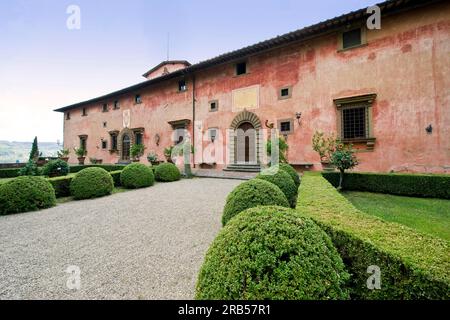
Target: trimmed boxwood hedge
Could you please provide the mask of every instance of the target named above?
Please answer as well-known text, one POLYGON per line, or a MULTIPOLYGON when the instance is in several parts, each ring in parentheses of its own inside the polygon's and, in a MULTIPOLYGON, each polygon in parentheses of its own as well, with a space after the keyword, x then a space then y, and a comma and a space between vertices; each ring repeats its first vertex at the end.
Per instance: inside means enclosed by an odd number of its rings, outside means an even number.
POLYGON ((278 206, 289 207, 289 203, 286 197, 280 189, 275 185, 269 182, 259 179, 254 179, 243 183, 238 186, 228 195, 224 209, 222 219, 222 223, 225 227, 228 221, 241 212, 247 209, 259 206, 276 205, 278 206))
POLYGON ((70 172, 72 173, 76 173, 84 169, 89 168, 95 167, 96 168, 102 168, 109 172, 122 170, 127 166, 125 165, 118 165, 106 164, 98 165, 92 164, 94 165, 76 165, 70 166, 70 172))
POLYGON ((76 174, 72 180, 70 185, 71 195, 77 200, 95 198, 105 196, 111 194, 113 190, 114 186, 114 182, 112 176, 105 170, 101 168, 94 167, 84 169, 76 174))
POLYGON ((274 184, 280 188, 285 195, 289 202, 291 208, 295 208, 297 201, 298 188, 296 186, 293 180, 289 174, 285 171, 278 168, 274 167, 264 171, 255 178, 257 179, 261 179, 269 182, 274 184))
POLYGON ((313 300, 348 299, 348 293, 344 285, 348 277, 341 259, 327 234, 309 218, 299 216, 294 210, 280 207, 259 207, 244 211, 228 223, 215 240, 208 251, 203 265, 200 271, 196 288, 196 300, 313 300))
POLYGON ((151 169, 143 164, 138 163, 134 163, 125 167, 121 174, 120 178, 122 186, 129 189, 134 189, 148 187, 153 185, 155 180, 154 174, 151 169))
POLYGON ((47 176, 53 177, 60 176, 66 176, 70 171, 69 165, 64 161, 60 159, 56 159, 56 160, 49 161, 42 169, 42 175, 47 176))
POLYGON ((298 173, 295 169, 295 168, 288 164, 282 163, 283 164, 279 164, 279 168, 284 171, 288 173, 290 175, 297 187, 297 188, 299 187, 301 182, 300 177, 298 173))
POLYGON ((5 178, 14 178, 19 176, 19 172, 21 168, 10 168, 6 169, 0 169, 0 179, 5 178))
POLYGON ((301 184, 297 210, 304 216, 310 217, 318 223, 332 239, 352 276, 350 283, 351 297, 357 299, 450 299, 450 251, 449 242, 435 237, 420 233, 403 225, 387 222, 359 211, 329 183, 322 176, 305 174, 301 184), (381 268, 381 290, 369 290, 366 285, 368 277, 367 268, 373 264, 381 268))
POLYGON ((51 207, 56 205, 56 201, 55 192, 51 184, 47 180, 42 177, 30 176, 22 176, 0 185, 0 215, 34 211, 51 207))
POLYGON ((181 179, 181 173, 177 166, 171 163, 163 163, 158 165, 155 169, 155 177, 157 181, 164 182, 170 182, 177 181, 181 179))
MULTIPOLYGON (((450 175, 410 174, 394 174, 372 173, 346 173, 344 178, 343 189, 346 190, 365 191, 379 193, 383 193, 406 196, 423 197, 450 199, 450 175)), ((339 185, 339 173, 334 172, 326 173, 321 173, 330 183, 336 187, 339 185)))

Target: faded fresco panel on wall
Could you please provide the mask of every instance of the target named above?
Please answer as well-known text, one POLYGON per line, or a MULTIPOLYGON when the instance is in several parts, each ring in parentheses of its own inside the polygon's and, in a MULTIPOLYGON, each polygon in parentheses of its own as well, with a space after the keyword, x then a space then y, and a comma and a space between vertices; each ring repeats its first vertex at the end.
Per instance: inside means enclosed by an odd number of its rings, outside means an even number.
POLYGON ((259 84, 254 86, 237 89, 232 91, 232 112, 240 112, 244 110, 244 109, 249 110, 255 109, 259 108, 260 94, 260 88, 259 84))

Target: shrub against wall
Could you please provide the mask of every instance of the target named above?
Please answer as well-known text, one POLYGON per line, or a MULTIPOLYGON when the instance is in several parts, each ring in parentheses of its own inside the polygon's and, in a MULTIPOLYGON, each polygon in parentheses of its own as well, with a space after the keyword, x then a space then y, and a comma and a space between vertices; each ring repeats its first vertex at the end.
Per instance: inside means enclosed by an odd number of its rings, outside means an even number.
POLYGON ((264 180, 274 184, 274 185, 278 186, 285 195, 288 200, 291 207, 295 208, 297 201, 297 197, 298 189, 295 184, 290 175, 283 170, 274 167, 264 171, 255 178, 259 179, 264 180))
POLYGON ((102 168, 109 172, 123 170, 125 167, 125 165, 111 165, 107 164, 101 165, 97 165, 91 164, 93 165, 76 165, 70 166, 70 172, 72 173, 76 173, 84 169, 89 168, 95 167, 98 168, 102 168))
MULTIPOLYGON (((371 192, 408 196, 438 198, 450 199, 450 175, 437 175, 415 174, 393 174, 371 173, 346 173, 343 185, 344 190, 366 191, 371 192)), ((339 184, 339 173, 330 172, 321 174, 332 184, 337 187, 339 184)))
POLYGON ((85 169, 77 173, 75 177, 72 179, 70 187, 72 196, 77 200, 95 198, 104 196, 108 195, 112 193, 114 187, 114 183, 113 179, 109 173, 105 170, 101 168, 96 168, 94 167, 85 169))
POLYGON ((243 183, 238 186, 228 195, 224 209, 222 219, 222 224, 226 225, 230 219, 247 209, 259 206, 275 205, 285 207, 290 207, 286 197, 280 189, 275 185, 269 182, 259 179, 254 179, 243 183))
POLYGON ((51 184, 47 180, 42 177, 24 176, 0 185, 0 213, 1 215, 39 210, 40 209, 48 208, 56 205, 56 201, 55 192, 51 184))
POLYGON ((58 160, 53 160, 49 162, 43 167, 42 171, 42 175, 52 177, 61 176, 65 176, 70 172, 69 165, 64 161, 60 159, 56 159, 58 160))
POLYGON ((0 179, 5 178, 12 178, 17 177, 19 176, 20 168, 11 168, 7 169, 0 169, 0 179))
POLYGON ((164 163, 159 165, 158 165, 155 170, 155 177, 157 181, 164 182, 170 182, 177 181, 181 179, 181 175, 180 171, 177 166, 171 163, 164 163))
POLYGON ((343 263, 327 234, 309 218, 301 217, 293 210, 280 207, 259 207, 246 210, 229 222, 214 241, 207 254, 199 275, 196 291, 196 299, 205 300, 309 300, 348 299, 348 294, 343 285, 349 276, 344 269, 343 263))
POLYGON ((419 233, 412 229, 395 223, 390 223, 364 213, 358 210, 330 184, 320 175, 312 175, 306 174, 302 180, 299 197, 298 210, 301 214, 310 217, 320 225, 332 239, 347 266, 347 270, 352 274, 350 283, 351 297, 355 299, 450 299, 450 248, 448 242, 434 237, 419 233), (381 290, 369 290, 366 283, 369 276, 367 270, 369 266, 378 266, 381 270, 381 290))
POLYGON ((134 189, 148 187, 153 185, 155 180, 152 170, 149 167, 139 163, 134 163, 125 167, 121 174, 121 185, 129 189, 134 189))

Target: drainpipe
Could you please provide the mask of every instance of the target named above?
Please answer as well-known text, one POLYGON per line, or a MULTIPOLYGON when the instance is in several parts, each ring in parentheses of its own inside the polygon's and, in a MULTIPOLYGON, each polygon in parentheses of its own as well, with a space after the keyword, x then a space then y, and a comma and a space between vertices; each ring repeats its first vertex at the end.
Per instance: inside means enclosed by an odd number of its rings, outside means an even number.
MULTIPOLYGON (((195 89, 196 89, 195 85, 196 85, 195 79, 195 75, 193 75, 192 78, 192 83, 193 81, 192 88, 193 91, 192 96, 192 107, 193 113, 192 132, 192 143, 194 147, 195 145, 195 123, 196 119, 195 114, 196 108, 195 89)), ((195 154, 193 158, 194 160, 193 167, 195 170, 196 166, 195 159, 195 154)))

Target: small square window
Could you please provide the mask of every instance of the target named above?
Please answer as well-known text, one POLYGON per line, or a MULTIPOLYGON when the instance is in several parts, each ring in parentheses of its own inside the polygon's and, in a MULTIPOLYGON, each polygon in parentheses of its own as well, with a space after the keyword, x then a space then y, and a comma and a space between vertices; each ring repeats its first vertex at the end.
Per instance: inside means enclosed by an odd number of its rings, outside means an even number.
POLYGON ((180 80, 178 83, 178 90, 181 92, 187 91, 187 85, 185 80, 180 80))
POLYGON ((70 116, 70 112, 67 112, 66 115, 66 120, 70 120, 71 114, 70 116))
POLYGON ((291 94, 292 90, 291 87, 284 87, 279 90, 278 97, 280 100, 287 99, 291 98, 291 94))
POLYGON ((87 116, 87 110, 88 109, 84 108, 82 110, 82 116, 87 116))
POLYGON ((210 106, 209 111, 212 112, 218 111, 218 106, 219 104, 217 100, 213 100, 215 101, 210 101, 209 104, 210 106))
POLYGON ((101 142, 102 146, 102 149, 107 149, 107 141, 106 140, 102 140, 101 142))
POLYGON ((141 104, 142 102, 141 95, 139 94, 138 93, 135 97, 135 104, 141 104))
POLYGON ((292 134, 293 132, 294 127, 294 123, 292 119, 288 119, 286 120, 282 120, 278 121, 278 127, 281 134, 285 135, 292 134))
POLYGON ((241 62, 236 64, 236 75, 242 75, 247 73, 247 63, 245 62, 241 62))
POLYGON ((103 104, 102 107, 102 112, 108 112, 108 105, 107 104, 103 104))
POLYGON ((345 49, 358 46, 362 44, 362 32, 361 28, 359 28, 348 31, 342 33, 342 48, 345 49))
POLYGON ((114 110, 116 110, 120 109, 119 102, 117 99, 115 102, 114 100, 114 108, 113 106, 114 110))

